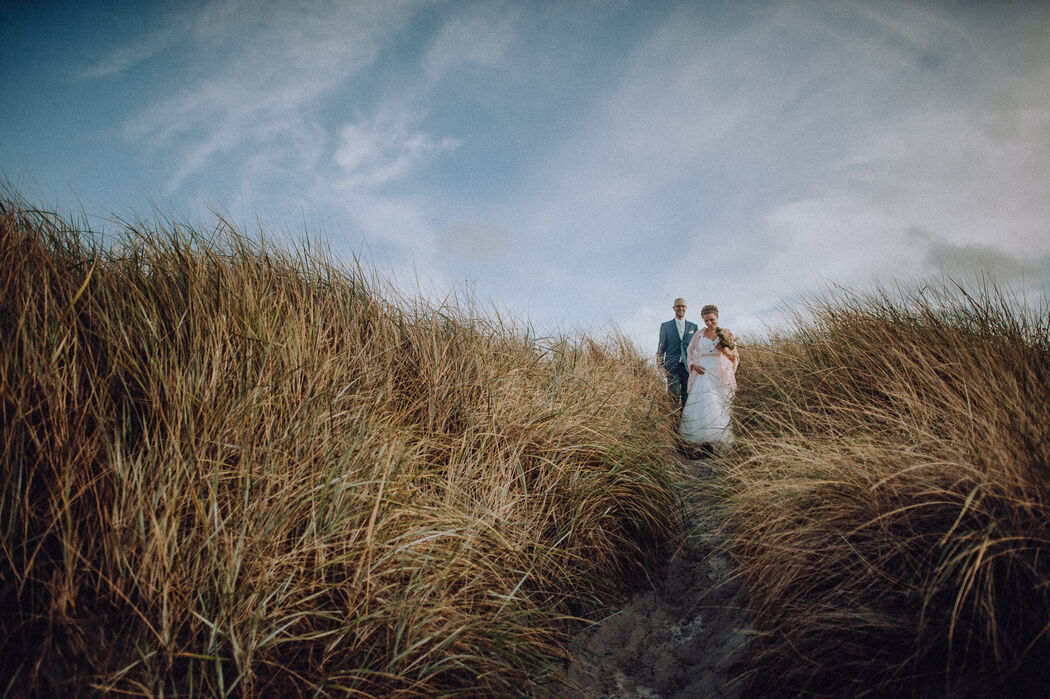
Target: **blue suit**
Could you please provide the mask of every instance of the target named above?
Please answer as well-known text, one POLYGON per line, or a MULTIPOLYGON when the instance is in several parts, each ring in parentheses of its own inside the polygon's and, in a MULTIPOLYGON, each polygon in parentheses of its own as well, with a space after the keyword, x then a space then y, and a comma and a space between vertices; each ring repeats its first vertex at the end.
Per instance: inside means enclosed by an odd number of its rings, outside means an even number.
POLYGON ((684 361, 687 348, 693 336, 698 330, 697 324, 688 321, 684 323, 685 327, 683 336, 679 338, 676 320, 672 319, 661 324, 657 356, 658 362, 667 372, 668 389, 674 395, 680 399, 683 407, 686 399, 689 374, 687 366, 684 361))

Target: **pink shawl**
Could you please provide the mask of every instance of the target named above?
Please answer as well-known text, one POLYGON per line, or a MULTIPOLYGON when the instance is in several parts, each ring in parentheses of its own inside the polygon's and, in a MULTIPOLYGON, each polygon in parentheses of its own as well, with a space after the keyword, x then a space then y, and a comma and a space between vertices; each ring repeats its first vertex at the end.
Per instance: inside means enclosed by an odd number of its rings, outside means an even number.
MULTIPOLYGON (((722 385, 729 387, 731 392, 735 391, 737 386, 735 378, 735 373, 739 363, 739 354, 732 361, 723 352, 718 352, 716 359, 722 385)), ((699 339, 703 337, 703 332, 697 332, 693 337, 687 351, 687 360, 690 366, 695 365, 700 365, 699 339)), ((690 371, 687 391, 692 391, 693 385, 699 374, 690 371)))

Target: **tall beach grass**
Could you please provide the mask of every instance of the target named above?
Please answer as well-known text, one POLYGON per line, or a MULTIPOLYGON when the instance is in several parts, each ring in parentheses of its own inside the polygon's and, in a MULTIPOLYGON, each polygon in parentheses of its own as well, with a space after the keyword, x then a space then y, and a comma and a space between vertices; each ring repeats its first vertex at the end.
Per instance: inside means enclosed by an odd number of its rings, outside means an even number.
POLYGON ((649 364, 624 339, 543 339, 452 301, 437 306, 399 297, 360 269, 339 267, 323 254, 258 243, 220 218, 210 231, 169 221, 122 223, 115 244, 106 245, 69 219, 33 209, 9 193, 0 202, 0 450, 0 666, 8 692, 72 695, 339 696, 529 695, 555 688, 569 620, 586 613, 649 571, 678 527, 677 460, 666 392, 649 364))
POLYGON ((972 289, 945 287, 830 296, 797 311, 794 328, 745 349, 734 416, 740 438, 736 449, 725 457, 726 477, 720 487, 745 607, 752 615, 756 634, 739 669, 752 696, 1043 696, 1050 679, 1050 319, 1046 306, 1030 308, 988 284, 972 289))

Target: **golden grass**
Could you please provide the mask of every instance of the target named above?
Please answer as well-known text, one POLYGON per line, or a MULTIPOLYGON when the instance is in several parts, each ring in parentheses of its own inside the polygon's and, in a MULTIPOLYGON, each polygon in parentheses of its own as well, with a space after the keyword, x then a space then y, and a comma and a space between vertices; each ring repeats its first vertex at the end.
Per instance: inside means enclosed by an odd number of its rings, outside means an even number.
POLYGON ((255 243, 222 220, 207 234, 173 222, 123 224, 115 247, 9 194, 0 201, 0 413, 2 417, 0 527, 0 665, 12 691, 71 694, 99 690, 121 695, 291 696, 529 695, 554 687, 570 618, 587 611, 651 567, 678 526, 676 439, 662 382, 625 340, 542 339, 449 302, 436 308, 387 294, 360 269, 344 270, 319 253, 255 243))
POLYGON ((726 502, 729 545, 757 634, 740 666, 751 696, 1041 696, 1050 678, 1050 325, 1047 308, 1028 309, 992 287, 976 294, 948 286, 901 293, 848 294, 814 302, 796 317, 796 329, 745 349, 735 410, 739 438, 736 450, 725 457, 726 478, 719 492, 726 502))

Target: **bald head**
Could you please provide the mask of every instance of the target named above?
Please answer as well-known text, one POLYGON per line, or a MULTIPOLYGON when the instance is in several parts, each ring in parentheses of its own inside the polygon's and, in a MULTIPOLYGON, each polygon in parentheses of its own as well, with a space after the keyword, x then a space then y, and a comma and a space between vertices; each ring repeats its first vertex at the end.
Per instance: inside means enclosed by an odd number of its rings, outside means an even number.
POLYGON ((687 306, 686 302, 684 298, 675 298, 673 308, 675 313, 675 317, 679 319, 684 318, 687 306))

